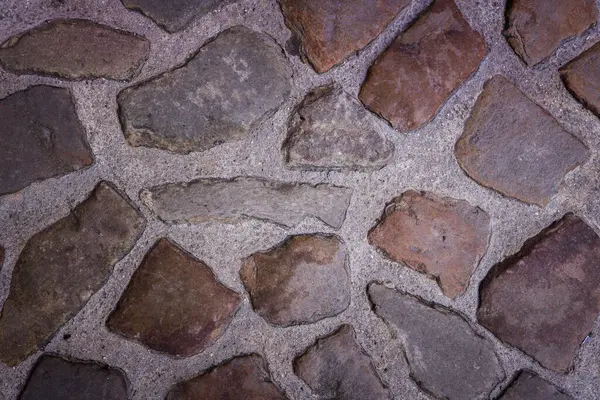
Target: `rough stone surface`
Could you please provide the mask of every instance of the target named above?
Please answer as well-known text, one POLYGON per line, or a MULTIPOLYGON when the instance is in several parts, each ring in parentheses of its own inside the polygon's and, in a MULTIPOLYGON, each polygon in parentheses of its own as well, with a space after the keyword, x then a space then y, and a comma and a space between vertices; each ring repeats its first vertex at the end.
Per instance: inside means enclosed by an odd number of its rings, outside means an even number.
POLYGON ((161 239, 150 251, 134 274, 115 310, 106 322, 109 329, 130 339, 138 341, 155 350, 177 356, 190 356, 199 352, 210 346, 224 333, 240 305, 241 299, 239 295, 218 281, 210 268, 166 239, 161 239))
POLYGON ((369 400, 391 399, 390 395, 378 375, 373 366, 370 358, 356 341, 354 329, 351 325, 344 325, 336 331, 327 337, 318 339, 314 345, 308 348, 304 354, 294 360, 294 372, 309 385, 315 394, 324 399, 355 400, 371 399, 369 400))
POLYGON ((315 217, 338 230, 342 226, 352 193, 351 189, 327 185, 292 184, 270 181, 258 178, 239 177, 232 180, 214 179, 203 179, 188 183, 168 184, 145 190, 141 193, 142 201, 164 221, 179 223, 185 222, 200 223, 209 220, 234 221, 240 218, 254 218, 267 220, 285 226, 294 226, 307 217, 315 217))
POLYGON ((203 374, 175 386, 168 394, 166 400, 226 399, 263 400, 284 400, 288 398, 272 383, 266 363, 262 357, 256 354, 234 358, 215 367, 203 374))
POLYGON ((224 142, 239 140, 245 138, 250 130, 267 115, 275 111, 288 97, 291 90, 290 79, 292 74, 291 69, 280 48, 269 36, 238 25, 221 33, 213 40, 203 46, 195 56, 183 66, 160 75, 139 85, 123 90, 118 97, 120 117, 126 139, 133 146, 155 147, 181 153, 206 150, 224 142))
POLYGON ((562 392, 553 385, 536 375, 527 371, 522 371, 512 383, 500 398, 499 400, 574 400, 572 397, 562 392))
POLYGON ((387 205, 379 223, 369 233, 368 238, 370 244, 375 246, 393 261, 405 263, 411 268, 431 276, 438 282, 445 295, 454 298, 466 290, 471 275, 486 251, 490 229, 489 225, 490 221, 489 216, 482 210, 465 201, 439 197, 433 194, 423 192, 419 193, 411 190, 406 192, 387 205))
POLYGON ((54 20, 46 23, 29 31, 11 38, 0 47, 0 64, 9 70, 20 74, 27 73, 35 73, 58 76, 69 79, 102 78, 121 80, 132 79, 139 71, 149 55, 150 43, 144 38, 135 34, 118 30, 87 20, 54 20))
POLYGON ((244 261, 240 274, 243 282, 250 295, 254 310, 272 324, 285 326, 310 323, 339 314, 348 307, 350 300, 350 282, 347 270, 347 252, 344 244, 338 237, 331 235, 297 235, 289 238, 269 251, 255 253, 244 261))
POLYGON ((486 45, 482 36, 470 27, 453 0, 436 0, 430 8, 405 32, 400 35, 385 52, 381 54, 370 69, 358 96, 367 107, 390 122, 393 127, 401 131, 408 131, 419 127, 433 119, 440 107, 457 87, 475 71, 487 53, 486 45))
POLYGON ((127 254, 144 228, 145 221, 135 208, 111 186, 101 181, 88 199, 73 209, 69 215, 36 234, 28 241, 19 258, 13 272, 9 295, 4 303, 0 320, 0 361, 12 366, 19 364, 51 338, 58 328, 76 314, 96 291, 102 287, 112 272, 114 264, 127 254))
POLYGON ((565 175, 588 159, 588 150, 582 142, 564 130, 552 116, 526 96, 503 76, 497 75, 486 83, 465 126, 465 130, 455 145, 455 155, 462 169, 473 179, 483 186, 493 189, 504 195, 516 198, 524 202, 546 206, 557 192, 565 175))
POLYGON ((598 116, 600 116, 600 43, 597 43, 589 49, 561 68, 560 71, 561 77, 566 87, 577 99, 598 116))
POLYGON ((394 153, 394 145, 380 132, 379 123, 366 109, 338 86, 330 85, 317 88, 309 93, 296 109, 288 124, 288 136, 283 146, 284 157, 288 165, 293 168, 316 169, 352 169, 367 170, 378 169, 389 163, 394 153))
POLYGON ((570 213, 527 241, 519 252, 494 266, 482 283, 480 289, 480 306, 477 313, 479 322, 502 340, 521 349, 545 367, 558 371, 568 371, 580 345, 590 332, 600 311, 600 277, 598 273, 598 260, 600 256, 600 237, 583 221, 570 213))
POLYGON ((582 34, 589 27, 596 22, 598 11, 594 0, 513 0, 508 2, 506 17, 506 30, 504 34, 512 47, 525 63, 531 66, 535 65, 554 53, 562 41, 573 36, 582 34))
POLYGON ((63 175, 93 164, 93 156, 86 139, 85 131, 77 116, 71 95, 68 89, 39 85, 26 90, 17 92, 0 101, 0 195, 20 190, 37 180, 63 175))
POLYGON ((476 334, 464 319, 446 309, 432 305, 426 304, 418 299, 373 282, 368 288, 368 294, 376 312, 403 341, 406 357, 410 367, 410 377, 424 390, 439 398, 454 400, 471 400, 486 397, 499 381, 503 379, 504 374, 490 343, 476 334))

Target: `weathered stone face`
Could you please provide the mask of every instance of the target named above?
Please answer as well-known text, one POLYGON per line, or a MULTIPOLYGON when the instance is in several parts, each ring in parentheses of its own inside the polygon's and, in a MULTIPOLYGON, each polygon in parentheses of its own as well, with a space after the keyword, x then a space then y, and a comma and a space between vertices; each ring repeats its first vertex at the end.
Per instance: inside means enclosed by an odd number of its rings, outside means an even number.
POLYGON ((597 93, 600 93, 600 43, 597 43, 560 69, 561 78, 567 88, 582 104, 593 112, 600 117, 600 98, 597 93))
POLYGON ((574 400, 572 397, 560 391, 555 386, 536 375, 527 371, 521 371, 517 377, 499 399, 500 400, 574 400))

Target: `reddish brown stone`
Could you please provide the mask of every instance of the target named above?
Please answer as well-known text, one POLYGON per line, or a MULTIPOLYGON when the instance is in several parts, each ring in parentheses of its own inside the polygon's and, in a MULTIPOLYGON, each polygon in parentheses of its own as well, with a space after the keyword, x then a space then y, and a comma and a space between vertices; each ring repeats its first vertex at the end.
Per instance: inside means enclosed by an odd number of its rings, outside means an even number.
POLYGON ((596 44, 560 69, 561 78, 567 88, 577 99, 598 116, 600 116, 600 81, 600 42, 596 44))
POLYGON ((471 206, 467 201, 448 198, 440 198, 430 193, 407 191, 387 205, 381 220, 369 233, 368 238, 370 244, 375 246, 393 261, 405 263, 411 268, 431 276, 438 282, 445 295, 454 298, 463 293, 467 288, 471 274, 486 251, 489 234, 489 216, 478 207, 471 206))
POLYGON ((210 268, 166 239, 161 239, 148 253, 134 274, 115 310, 109 317, 107 325, 110 330, 158 351, 185 357, 198 353, 212 344, 224 333, 242 301, 239 295, 219 282, 210 268))
POLYGON ((4 249, 1 245, 0 247, 0 269, 2 266, 4 261, 4 257, 5 253, 4 249))
POLYGON ((474 72, 487 53, 486 45, 482 36, 470 27, 453 0, 437 0, 407 31, 400 35, 384 53, 378 58, 370 69, 359 96, 363 103, 370 109, 390 122, 393 127, 401 131, 408 131, 417 128, 433 119, 438 110, 454 90, 474 72))
POLYGON ((498 400, 574 400, 572 397, 562 392, 549 382, 546 381, 534 374, 527 371, 522 371, 498 400))
POLYGON ((482 283, 480 289, 480 304, 477 314, 479 322, 502 340, 521 349, 545 367, 558 371, 568 371, 579 346, 590 332, 600 310, 600 275, 597 270, 600 257, 600 238, 586 223, 574 215, 569 214, 527 241, 519 252, 494 266, 482 283))

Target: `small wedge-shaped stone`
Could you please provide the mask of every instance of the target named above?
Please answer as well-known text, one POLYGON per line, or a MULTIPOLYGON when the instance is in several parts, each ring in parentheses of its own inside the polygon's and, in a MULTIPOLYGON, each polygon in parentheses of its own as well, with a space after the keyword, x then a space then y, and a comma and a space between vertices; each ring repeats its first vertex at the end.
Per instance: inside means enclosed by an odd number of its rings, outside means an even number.
POLYGON ((368 288, 368 294, 376 312, 403 341, 406 357, 410 367, 410 376, 421 388, 439 398, 451 400, 464 400, 481 399, 489 394, 496 384, 504 378, 504 374, 490 343, 476 334, 466 321, 458 315, 442 307, 428 304, 414 297, 372 282, 368 288))
POLYGON ((255 253, 244 261, 240 274, 243 282, 250 295, 254 310, 262 317, 272 324, 286 326, 300 324, 313 323, 327 317, 332 317, 344 311, 350 303, 350 282, 347 270, 347 251, 344 243, 335 235, 299 235, 290 237, 267 252, 255 253))
POLYGON ((34 86, 29 89, 17 92, 0 101, 0 195, 17 191, 23 189, 34 181, 66 174, 93 164, 93 156, 86 139, 85 131, 77 116, 71 95, 68 89, 48 86, 34 86))
POLYGON ((392 158, 395 146, 380 133, 381 127, 380 122, 359 103, 342 90, 339 86, 330 85, 315 89, 300 103, 288 124, 288 136, 283 146, 284 155, 288 166, 309 169, 378 169, 386 165, 392 158))
POLYGON ((87 400, 91 399, 98 400, 128 400, 127 381, 125 375, 119 370, 106 365, 93 362, 69 361, 59 357, 50 355, 43 355, 37 362, 18 400, 87 400))
POLYGON ((600 81, 600 43, 597 43, 560 69, 561 78, 569 91, 586 107, 600 117, 600 81))
POLYGON ((280 48, 268 35, 239 26, 221 33, 213 40, 203 46, 195 56, 183 66, 136 86, 123 90, 118 97, 120 117, 126 139, 131 145, 155 147, 181 153, 205 150, 225 142, 243 139, 253 127, 268 114, 276 111, 287 98, 291 90, 290 80, 292 71, 280 48))
POLYGON ((246 356, 236 357, 213 368, 201 375, 176 385, 167 395, 166 400, 228 399, 261 400, 286 400, 287 398, 272 382, 266 363, 262 357, 256 354, 246 356))
POLYGON ((516 198, 524 202, 544 206, 549 203, 558 190, 565 175, 588 159, 588 149, 582 142, 563 129, 551 115, 527 97, 516 87, 499 74, 486 83, 465 126, 465 130, 455 145, 455 155, 461 167, 470 177, 483 186, 493 189, 504 195, 516 198))
POLYGON ((154 350, 184 357, 193 355, 203 350, 215 342, 224 333, 240 305, 241 299, 239 295, 218 281, 210 267, 182 250, 166 239, 161 239, 148 253, 134 274, 115 310, 106 322, 109 329, 130 339, 138 341, 154 350))
POLYGON ((502 340, 521 349, 545 367, 558 371, 568 371, 580 345, 590 332, 600 311, 600 275, 597 270, 600 257, 600 238, 584 221, 571 214, 567 215, 526 242, 518 253, 506 259, 492 268, 480 286, 480 304, 477 314, 479 322, 502 340))
POLYGON ((294 226, 307 217, 315 217, 334 228, 338 229, 342 226, 352 193, 352 189, 327 185, 313 185, 302 183, 284 183, 256 178, 240 177, 231 180, 217 179, 202 179, 188 183, 166 184, 142 191, 141 197, 145 204, 156 213, 163 221, 179 223, 200 223, 210 220, 229 222, 242 218, 251 218, 262 219, 286 226, 294 226))
POLYGON ((88 199, 73 209, 70 214, 32 237, 21 253, 13 272, 9 294, 3 306, 0 321, 0 361, 12 366, 17 365, 44 345, 64 323, 71 319, 104 284, 112 272, 115 264, 128 253, 144 228, 146 222, 131 203, 106 182, 100 182, 88 199))
POLYGON ((434 277, 438 282, 444 294, 453 298, 463 293, 467 288, 470 277, 486 250, 489 236, 489 216, 482 210, 465 201, 448 198, 440 198, 430 193, 411 191, 404 193, 387 205, 380 221, 369 233, 368 238, 370 244, 375 246, 393 261, 405 263, 411 268, 434 277))
POLYGON ((127 80, 133 78, 139 71, 149 55, 150 45, 146 39, 132 33, 118 30, 87 20, 54 20, 10 39, 0 47, 0 63, 9 70, 18 73, 36 73, 70 79, 103 78, 119 80, 127 80))
POLYGON ((360 92, 359 99, 370 109, 390 122, 393 127, 403 132, 415 129, 432 120, 441 106, 458 86, 477 70, 480 63, 487 54, 487 49, 483 37, 470 27, 453 0, 436 0, 430 8, 405 32, 400 35, 385 52, 381 54, 370 69, 360 92))
POLYGON ((294 360, 294 372, 311 387, 315 394, 324 399, 355 400, 386 400, 392 398, 382 382, 373 366, 370 358, 356 341, 353 327, 349 325, 343 325, 337 331, 326 337, 318 339, 315 344, 307 349, 304 354, 294 360))
POLYGON ((530 372, 526 371, 521 371, 505 392, 498 400, 575 400, 574 398, 562 392, 549 382, 530 372))

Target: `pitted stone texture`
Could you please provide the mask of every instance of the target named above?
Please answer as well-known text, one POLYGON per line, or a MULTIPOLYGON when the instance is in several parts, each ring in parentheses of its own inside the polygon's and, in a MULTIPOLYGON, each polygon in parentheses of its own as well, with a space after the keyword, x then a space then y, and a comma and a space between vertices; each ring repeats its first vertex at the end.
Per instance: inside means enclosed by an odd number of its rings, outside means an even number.
POLYGON ((71 319, 104 284, 112 272, 115 264, 128 253, 144 228, 146 222, 133 206, 108 183, 101 181, 88 199, 73 209, 70 214, 32 237, 27 243, 18 260, 13 273, 9 295, 4 303, 0 320, 0 361, 12 366, 17 365, 44 345, 64 323, 71 319))
POLYGON ((527 371, 522 371, 500 398, 498 400, 574 400, 572 397, 562 392, 557 388, 555 386, 536 375, 527 371))
POLYGON ((160 75, 147 82, 124 90, 118 96, 120 118, 127 141, 134 146, 155 147, 181 153, 205 150, 222 143, 245 138, 253 127, 269 114, 274 112, 287 100, 291 90, 290 80, 292 71, 280 48, 268 35, 239 26, 221 33, 213 40, 203 46, 195 56, 183 66, 160 75))
POLYGON ((342 226, 352 193, 352 189, 321 184, 316 186, 303 183, 285 183, 249 177, 239 177, 231 180, 217 179, 203 179, 187 183, 166 184, 142 191, 141 197, 145 204, 156 213, 163 221, 178 223, 201 223, 208 220, 217 220, 225 222, 233 222, 241 218, 253 218, 265 220, 289 227, 298 224, 307 217, 315 217, 337 230, 342 226))
POLYGON ((256 354, 234 358, 215 367, 203 374, 177 385, 168 393, 166 400, 228 399, 261 400, 286 400, 287 398, 272 382, 266 363, 262 357, 256 354))
POLYGON ((466 290, 471 275, 486 251, 489 234, 489 216, 482 210, 465 201, 439 197, 430 193, 411 191, 406 192, 387 205, 380 221, 369 233, 368 238, 370 244, 375 246, 393 261, 405 263, 412 269, 426 274, 436 279, 445 295, 454 298, 466 290))
POLYGON ((132 277, 130 282, 116 308, 107 321, 108 328, 114 332, 141 343, 157 351, 185 357, 193 355, 212 345, 226 330, 241 302, 240 296, 217 280, 213 272, 207 265, 188 254, 166 239, 161 239, 149 252, 132 277))
POLYGON ((581 343, 591 331, 595 320, 600 312, 600 276, 598 272, 598 260, 600 256, 600 239, 586 223, 571 213, 527 241, 519 252, 493 267, 480 286, 480 304, 477 314, 479 322, 503 341, 519 348, 534 358, 545 367, 557 371, 568 371, 581 343))
POLYGON ((560 69, 561 78, 569 91, 586 107, 600 117, 600 43, 597 43, 560 69))
POLYGON ((66 174, 93 164, 93 156, 86 139, 85 131, 77 116, 71 95, 68 89, 48 86, 35 86, 26 90, 17 92, 0 101, 0 195, 21 190, 35 181, 66 174))
POLYGON ((513 0, 508 2, 506 14, 506 24, 507 28, 504 34, 512 47, 525 63, 531 66, 535 65, 554 53, 563 40, 581 34, 588 28, 596 22, 598 11, 594 0, 513 0))
POLYGON ((149 55, 150 45, 146 39, 132 33, 118 30, 87 20, 54 20, 46 23, 32 30, 11 38, 0 47, 0 64, 9 70, 18 73, 36 73, 70 79, 103 78, 119 80, 127 80, 133 78, 139 71, 149 55))
POLYGON ((552 116, 522 93, 518 88, 498 74, 486 83, 465 126, 465 130, 455 145, 455 155, 462 169, 475 181, 504 195, 516 198, 524 202, 544 206, 549 203, 558 190, 565 175, 588 159, 588 150, 583 143, 563 129, 552 116))
POLYGON ((313 323, 327 317, 332 317, 344 311, 350 303, 350 282, 347 270, 347 251, 344 243, 337 236, 321 234, 317 235, 301 235, 293 236, 266 252, 255 253, 244 261, 240 274, 243 282, 250 295, 254 310, 262 317, 272 324, 286 326, 300 324, 313 323))
POLYGON ((317 88, 308 94, 304 100, 297 107, 288 124, 288 136, 283 146, 283 150, 287 164, 292 168, 317 169, 350 169, 369 170, 378 169, 389 163, 394 153, 394 145, 380 133, 381 125, 366 109, 338 86, 331 85, 317 88))
POLYGON ((393 127, 401 131, 413 130, 432 120, 441 106, 458 86, 477 70, 478 66, 487 53, 486 45, 482 36, 470 27, 453 0, 436 0, 430 8, 405 32, 400 35, 385 52, 381 54, 370 69, 358 96, 367 107, 390 122, 393 127))
POLYGON ((373 282, 368 288, 368 294, 376 312, 403 341, 406 357, 410 367, 410 376, 422 389, 438 398, 453 400, 468 400, 488 398, 489 393, 505 376, 490 343, 476 334, 466 321, 458 315, 444 308, 427 304, 418 299, 373 282))
POLYGON ((340 329, 326 337, 318 339, 314 345, 308 348, 304 354, 294 360, 294 372, 309 385, 315 394, 324 399, 351 400, 376 400, 391 399, 390 394, 381 381, 373 366, 370 358, 356 341, 353 327, 349 325, 343 325, 340 329))
POLYGON ((18 400, 87 400, 91 399, 98 400, 128 400, 128 393, 126 377, 121 371, 106 365, 92 362, 70 361, 51 355, 43 355, 36 364, 18 400))

